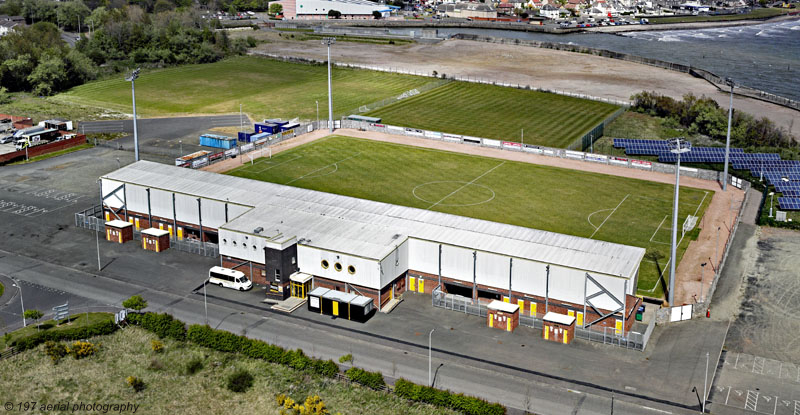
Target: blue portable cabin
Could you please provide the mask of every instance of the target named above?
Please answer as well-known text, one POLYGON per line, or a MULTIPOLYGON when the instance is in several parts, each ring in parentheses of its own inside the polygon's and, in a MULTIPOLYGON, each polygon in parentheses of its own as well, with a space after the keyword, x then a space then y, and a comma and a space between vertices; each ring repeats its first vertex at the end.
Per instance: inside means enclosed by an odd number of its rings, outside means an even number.
POLYGON ((258 133, 263 133, 265 132, 270 134, 274 134, 278 132, 279 132, 279 125, 274 123, 256 123, 255 126, 255 132, 258 133))
POLYGON ((288 121, 283 121, 280 119, 265 119, 264 122, 266 124, 277 124, 278 126, 282 126, 289 123, 288 121))
POLYGON ((199 144, 202 146, 225 149, 230 149, 237 146, 237 142, 235 138, 231 137, 212 134, 204 134, 199 136, 199 144))
POLYGON ((301 125, 298 123, 288 123, 284 125, 283 124, 280 128, 281 133, 282 132, 298 128, 301 125))
POLYGON ((259 140, 268 138, 271 134, 267 132, 265 132, 256 134, 250 136, 250 141, 248 142, 255 142, 259 140))
POLYGON ((250 142, 250 137, 256 133, 239 132, 238 135, 238 141, 246 142, 250 142))

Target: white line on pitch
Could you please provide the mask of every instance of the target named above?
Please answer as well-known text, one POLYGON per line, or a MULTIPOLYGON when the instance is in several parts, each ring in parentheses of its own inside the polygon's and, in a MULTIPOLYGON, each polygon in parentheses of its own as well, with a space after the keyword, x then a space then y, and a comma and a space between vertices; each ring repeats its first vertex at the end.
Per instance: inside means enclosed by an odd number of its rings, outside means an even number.
POLYGON ((345 161, 360 155, 360 151, 359 153, 354 154, 346 158, 330 164, 317 169, 304 175, 285 183, 285 185, 288 185, 296 181, 304 178, 310 175, 319 171, 338 164, 345 161))
POLYGON ((630 195, 631 194, 626 194, 626 195, 623 199, 612 211, 605 219, 590 237, 590 239, 601 229, 604 224, 616 211, 621 205, 630 195))
MULTIPOLYGON (((665 215, 665 216, 660 223, 653 235, 651 236, 650 241, 650 242, 654 242, 653 240, 660 228, 663 224, 666 219, 669 215, 665 215)), ((660 243, 662 242, 657 242, 660 243)))
POLYGON ((506 163, 504 160, 503 162, 485 172, 479 176, 455 190, 438 201, 427 208, 429 210, 442 202, 451 196, 455 194, 464 188, 472 184, 481 178, 485 176, 506 163))

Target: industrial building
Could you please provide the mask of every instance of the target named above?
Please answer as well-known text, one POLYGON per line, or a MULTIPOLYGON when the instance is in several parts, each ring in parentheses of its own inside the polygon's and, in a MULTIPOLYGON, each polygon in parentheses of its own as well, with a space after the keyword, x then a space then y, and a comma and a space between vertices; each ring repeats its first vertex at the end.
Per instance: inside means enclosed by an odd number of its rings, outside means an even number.
POLYGON ((639 268, 645 249, 419 209, 388 204, 254 180, 140 161, 101 177, 100 183, 105 220, 124 220, 139 229, 159 228, 178 239, 191 238, 219 245, 221 266, 245 272, 255 283, 269 286, 268 295, 282 300, 290 295, 305 297, 310 290, 319 287, 371 298, 379 309, 408 290, 429 295, 435 289, 486 303, 496 300, 518 305, 520 314, 542 316, 546 310, 576 317, 578 326, 594 324, 628 330, 633 321, 632 314, 640 300, 634 296, 639 268))
POLYGON ((340 19, 374 19, 374 11, 380 12, 382 18, 386 18, 390 16, 391 12, 399 7, 374 2, 366 0, 283 0, 276 2, 282 5, 284 18, 289 20, 294 19, 328 19, 328 14, 332 9, 341 13, 340 19))

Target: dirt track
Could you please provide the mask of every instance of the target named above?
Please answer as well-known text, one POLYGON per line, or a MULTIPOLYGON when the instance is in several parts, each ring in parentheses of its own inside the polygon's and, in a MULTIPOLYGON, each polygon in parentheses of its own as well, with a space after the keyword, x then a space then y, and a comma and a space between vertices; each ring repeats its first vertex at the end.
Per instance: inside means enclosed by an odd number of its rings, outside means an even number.
MULTIPOLYGON (((462 40, 448 40, 433 44, 419 43, 408 45, 367 45, 349 42, 337 43, 332 52, 333 62, 354 63, 424 72, 474 77, 566 91, 619 100, 628 100, 630 96, 643 90, 654 91, 677 98, 689 93, 712 97, 724 108, 728 108, 728 96, 704 80, 682 73, 624 61, 583 54, 522 46, 504 45, 462 40)), ((269 42, 258 47, 259 52, 324 60, 328 51, 317 41, 288 41, 272 33, 263 32, 258 35, 269 38, 269 42)), ((767 116, 796 136, 800 136, 800 123, 792 122, 800 116, 797 111, 753 99, 736 97, 733 107, 759 116, 767 116)))
MULTIPOLYGON (((692 303, 701 300, 701 263, 708 262, 706 273, 706 291, 714 272, 712 267, 716 267, 714 257, 717 252, 721 258, 741 203, 744 199, 744 191, 728 186, 728 192, 722 192, 718 183, 684 176, 681 180, 681 185, 708 190, 714 192, 710 205, 698 226, 702 229, 697 240, 691 242, 676 271, 678 277, 675 296, 677 304, 692 303), (717 243, 717 230, 719 226, 719 246, 714 247, 717 243)), ((467 154, 473 154, 502 159, 571 169, 639 179, 670 184, 674 183, 674 176, 669 174, 539 155, 486 148, 426 139, 347 129, 336 130, 335 134, 467 154)), ((272 148, 273 155, 330 135, 328 130, 319 130, 280 143, 272 148)), ((204 170, 222 173, 249 161, 248 157, 239 157, 205 167, 204 170)), ((669 272, 665 271, 665 280, 669 272)), ((258 153, 253 157, 262 155, 258 153)))

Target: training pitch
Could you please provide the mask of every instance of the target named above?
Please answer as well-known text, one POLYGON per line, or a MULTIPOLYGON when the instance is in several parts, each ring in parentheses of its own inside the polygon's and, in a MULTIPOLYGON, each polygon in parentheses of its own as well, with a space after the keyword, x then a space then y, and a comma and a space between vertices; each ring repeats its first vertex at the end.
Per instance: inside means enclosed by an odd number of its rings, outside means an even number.
MULTIPOLYGON (((255 120, 270 118, 316 120, 318 101, 320 119, 328 119, 327 90, 327 66, 285 62, 257 57, 235 57, 211 64, 189 65, 158 70, 144 70, 136 82, 137 113, 141 116, 164 116, 168 115, 237 113, 241 103, 244 112, 253 116, 255 120)), ((403 93, 431 82, 429 78, 360 70, 333 68, 332 74, 333 94, 333 112, 336 117, 350 114, 363 105, 403 93)), ((61 100, 113 109, 126 113, 132 113, 131 86, 121 75, 114 78, 81 85, 57 96, 61 100)))
MULTIPOLYGON (((669 273, 668 268, 673 186, 655 182, 449 152, 340 136, 330 136, 267 158, 259 158, 227 173, 232 175, 395 204, 471 217, 646 248, 648 252, 640 270, 638 294, 658 297, 663 295, 663 286, 669 273)), ((685 187, 681 189, 679 227, 688 215, 701 216, 713 197, 712 192, 685 187)), ((679 257, 683 254, 695 229, 680 240, 679 257)))
POLYGON ((382 123, 449 133, 489 138, 561 148, 565 148, 591 130, 616 111, 620 107, 605 103, 554 94, 514 88, 461 82, 452 82, 433 90, 372 111, 366 115, 382 118, 382 123))

